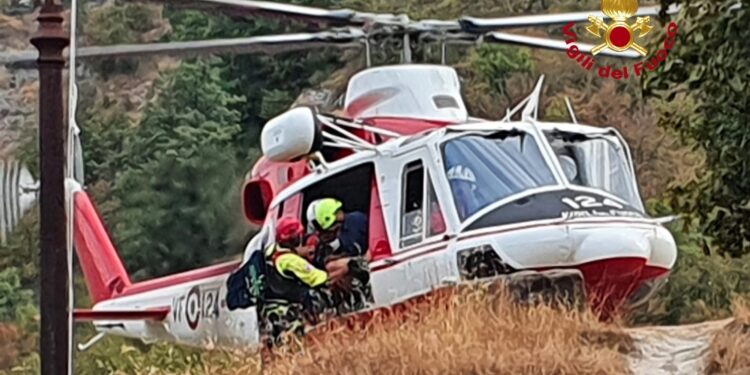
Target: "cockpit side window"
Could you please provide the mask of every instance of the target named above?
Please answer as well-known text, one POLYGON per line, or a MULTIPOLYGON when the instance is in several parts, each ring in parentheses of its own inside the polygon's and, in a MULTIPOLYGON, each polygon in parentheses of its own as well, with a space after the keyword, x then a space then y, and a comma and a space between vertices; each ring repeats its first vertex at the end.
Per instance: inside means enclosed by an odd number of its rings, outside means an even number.
POLYGON ((642 208, 638 193, 635 189, 633 181, 634 177, 630 169, 627 157, 616 139, 602 136, 596 138, 576 137, 560 135, 556 136, 550 134, 548 137, 566 176, 572 184, 600 189, 610 193, 623 199, 634 207, 642 208))
POLYGON ((424 239, 423 227, 424 227, 423 207, 424 203, 424 190, 425 174, 423 164, 421 160, 417 160, 409 163, 404 167, 402 178, 403 193, 402 191, 400 242, 400 247, 405 247, 419 243, 424 239))
POLYGON ((522 132, 500 132, 492 136, 467 135, 452 139, 442 145, 445 173, 449 183, 459 217, 463 221, 487 206, 510 196, 530 189, 557 184, 553 172, 542 154, 534 137, 522 132))

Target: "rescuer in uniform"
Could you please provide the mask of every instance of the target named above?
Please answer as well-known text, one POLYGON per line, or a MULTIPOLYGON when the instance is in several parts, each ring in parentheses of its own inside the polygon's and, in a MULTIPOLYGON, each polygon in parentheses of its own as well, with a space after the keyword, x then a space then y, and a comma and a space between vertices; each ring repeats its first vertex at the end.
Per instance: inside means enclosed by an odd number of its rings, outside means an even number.
POLYGON ((313 264, 330 270, 337 269, 331 266, 332 262, 346 262, 346 277, 334 284, 332 292, 332 302, 338 312, 343 313, 360 310, 366 307, 367 303, 372 301, 371 290, 369 283, 368 218, 363 212, 344 213, 342 202, 333 198, 324 198, 311 203, 307 211, 308 224, 312 223, 309 229, 320 241, 315 251, 313 264))
POLYGON ((276 243, 265 249, 266 271, 266 294, 259 312, 261 333, 267 347, 280 344, 283 337, 290 332, 300 336, 304 334, 304 317, 316 317, 327 305, 327 288, 329 284, 341 278, 345 272, 346 268, 342 261, 332 262, 329 266, 334 272, 327 272, 312 265, 310 261, 314 254, 315 246, 304 242, 304 229, 302 223, 297 218, 283 217, 276 225, 276 243))

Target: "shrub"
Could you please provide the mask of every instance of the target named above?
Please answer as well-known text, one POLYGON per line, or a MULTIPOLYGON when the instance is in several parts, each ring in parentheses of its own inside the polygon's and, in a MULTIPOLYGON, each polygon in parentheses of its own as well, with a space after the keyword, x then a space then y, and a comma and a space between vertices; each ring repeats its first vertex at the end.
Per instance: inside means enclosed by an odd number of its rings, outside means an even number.
POLYGON ((745 374, 750 373, 750 303, 744 299, 737 299, 734 304, 734 321, 727 326, 715 336, 711 344, 711 348, 707 358, 707 366, 706 373, 709 375, 720 374, 745 374))

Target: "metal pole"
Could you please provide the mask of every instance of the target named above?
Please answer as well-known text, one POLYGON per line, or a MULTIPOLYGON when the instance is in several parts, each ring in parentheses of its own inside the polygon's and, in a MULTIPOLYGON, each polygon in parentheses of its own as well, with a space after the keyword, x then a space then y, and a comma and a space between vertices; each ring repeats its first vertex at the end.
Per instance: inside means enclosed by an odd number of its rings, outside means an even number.
POLYGON ((69 359, 68 304, 68 279, 65 224, 66 220, 64 192, 64 173, 65 163, 63 123, 64 119, 62 72, 64 65, 63 51, 69 41, 63 27, 62 7, 53 0, 46 0, 38 17, 39 29, 30 41, 39 51, 38 65, 39 77, 39 150, 41 176, 40 221, 41 251, 40 256, 41 300, 41 330, 40 337, 42 375, 64 374, 68 372, 69 359))

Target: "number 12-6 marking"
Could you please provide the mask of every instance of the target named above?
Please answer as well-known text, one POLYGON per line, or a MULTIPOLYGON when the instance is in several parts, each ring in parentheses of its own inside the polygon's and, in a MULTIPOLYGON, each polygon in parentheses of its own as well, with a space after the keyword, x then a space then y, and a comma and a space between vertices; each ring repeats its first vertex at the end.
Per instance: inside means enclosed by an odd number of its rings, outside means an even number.
POLYGON ((608 198, 606 198, 600 202, 594 197, 581 195, 576 197, 572 199, 568 197, 562 198, 562 202, 574 209, 589 208, 600 208, 606 206, 623 210, 624 206, 608 198))

